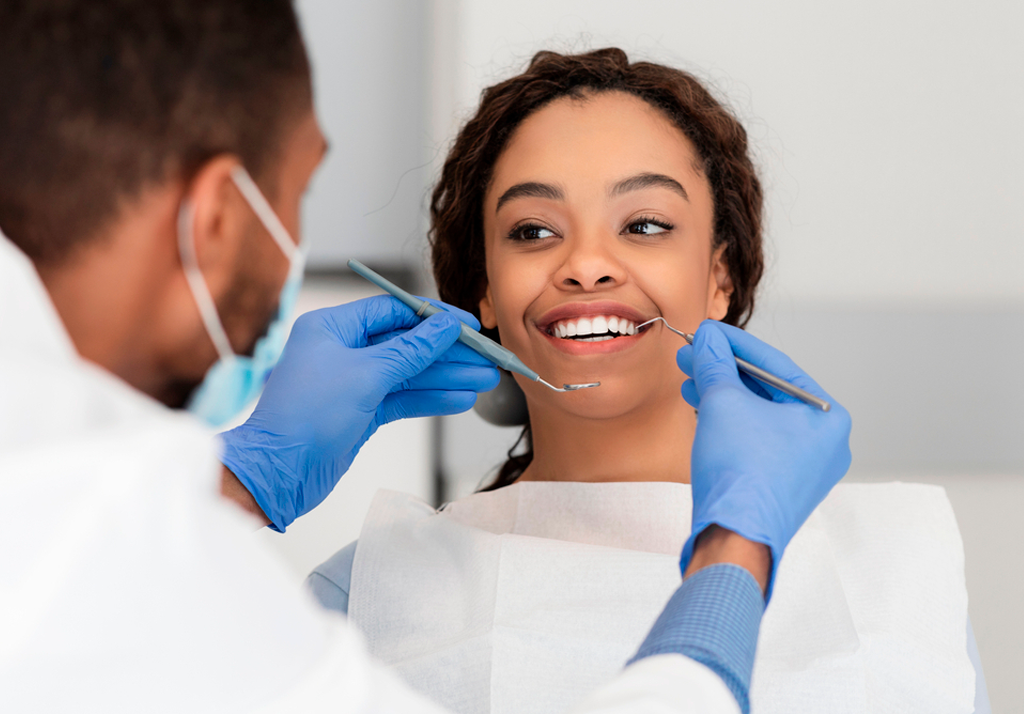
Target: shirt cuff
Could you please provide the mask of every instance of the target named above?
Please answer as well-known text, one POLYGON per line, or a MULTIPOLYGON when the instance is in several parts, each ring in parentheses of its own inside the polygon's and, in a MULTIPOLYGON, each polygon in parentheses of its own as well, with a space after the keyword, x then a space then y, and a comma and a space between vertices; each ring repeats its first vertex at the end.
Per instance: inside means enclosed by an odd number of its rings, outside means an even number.
POLYGON ((655 655, 675 653, 684 655, 708 667, 720 677, 735 697, 743 714, 749 714, 749 688, 760 623, 765 607, 764 596, 754 577, 744 568, 729 564, 719 564, 704 568, 687 578, 671 598, 630 664, 655 655))

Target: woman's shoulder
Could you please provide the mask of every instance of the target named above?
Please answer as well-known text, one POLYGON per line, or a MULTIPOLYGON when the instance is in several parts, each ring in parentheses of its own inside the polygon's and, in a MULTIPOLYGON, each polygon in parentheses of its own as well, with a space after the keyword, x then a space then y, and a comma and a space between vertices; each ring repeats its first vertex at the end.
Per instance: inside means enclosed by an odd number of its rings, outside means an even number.
POLYGON ((314 569, 306 579, 306 586, 323 607, 347 614, 352 575, 352 569, 358 540, 350 543, 314 569))

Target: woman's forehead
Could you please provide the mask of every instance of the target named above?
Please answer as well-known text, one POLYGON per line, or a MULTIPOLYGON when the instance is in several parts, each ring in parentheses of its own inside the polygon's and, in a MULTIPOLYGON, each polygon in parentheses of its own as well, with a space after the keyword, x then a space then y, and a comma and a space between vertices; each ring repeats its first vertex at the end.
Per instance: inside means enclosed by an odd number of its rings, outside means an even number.
POLYGON ((637 97, 623 92, 605 92, 580 99, 564 97, 554 101, 528 117, 516 130, 496 163, 485 201, 490 213, 495 210, 498 198, 514 185, 525 182, 536 182, 559 185, 567 195, 580 190, 609 190, 624 177, 648 173, 670 176, 684 186, 689 193, 709 193, 707 183, 699 169, 700 161, 692 142, 669 119, 663 112, 637 97))

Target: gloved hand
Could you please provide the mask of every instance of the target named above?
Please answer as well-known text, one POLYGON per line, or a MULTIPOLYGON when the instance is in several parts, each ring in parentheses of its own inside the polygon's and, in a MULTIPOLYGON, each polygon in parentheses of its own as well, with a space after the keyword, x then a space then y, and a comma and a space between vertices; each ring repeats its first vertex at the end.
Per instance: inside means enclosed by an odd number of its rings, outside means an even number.
POLYGON ((500 377, 495 365, 457 341, 461 320, 478 329, 480 324, 469 313, 444 305, 452 314, 440 313, 423 321, 394 297, 381 296, 307 313, 297 319, 279 362, 271 374, 253 415, 242 425, 221 435, 223 447, 222 462, 251 493, 275 529, 283 532, 290 523, 322 502, 347 470, 361 447, 381 425, 402 418, 454 414, 472 408, 478 392, 494 389, 500 377))
POLYGON ((851 416, 785 355, 739 328, 708 320, 698 328, 693 344, 678 351, 677 364, 691 378, 682 384, 683 399, 700 410, 692 452, 693 528, 682 554, 681 567, 685 573, 698 536, 713 523, 771 548, 772 566, 765 599, 770 599, 774 578, 784 551, 792 537, 848 469, 852 458, 849 446, 851 416), (738 372, 734 355, 765 369, 815 395, 829 400, 833 407, 825 413, 738 372))

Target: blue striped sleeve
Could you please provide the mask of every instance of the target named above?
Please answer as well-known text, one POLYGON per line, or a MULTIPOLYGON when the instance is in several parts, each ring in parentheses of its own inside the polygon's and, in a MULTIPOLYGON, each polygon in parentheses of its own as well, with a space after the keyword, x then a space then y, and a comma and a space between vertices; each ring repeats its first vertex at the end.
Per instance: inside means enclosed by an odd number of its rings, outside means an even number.
POLYGON ((679 653, 703 664, 719 675, 736 698, 743 713, 749 714, 749 688, 760 623, 765 607, 764 596, 754 577, 744 568, 729 564, 718 564, 700 570, 686 579, 670 600, 630 664, 644 658, 660 654, 679 653))

